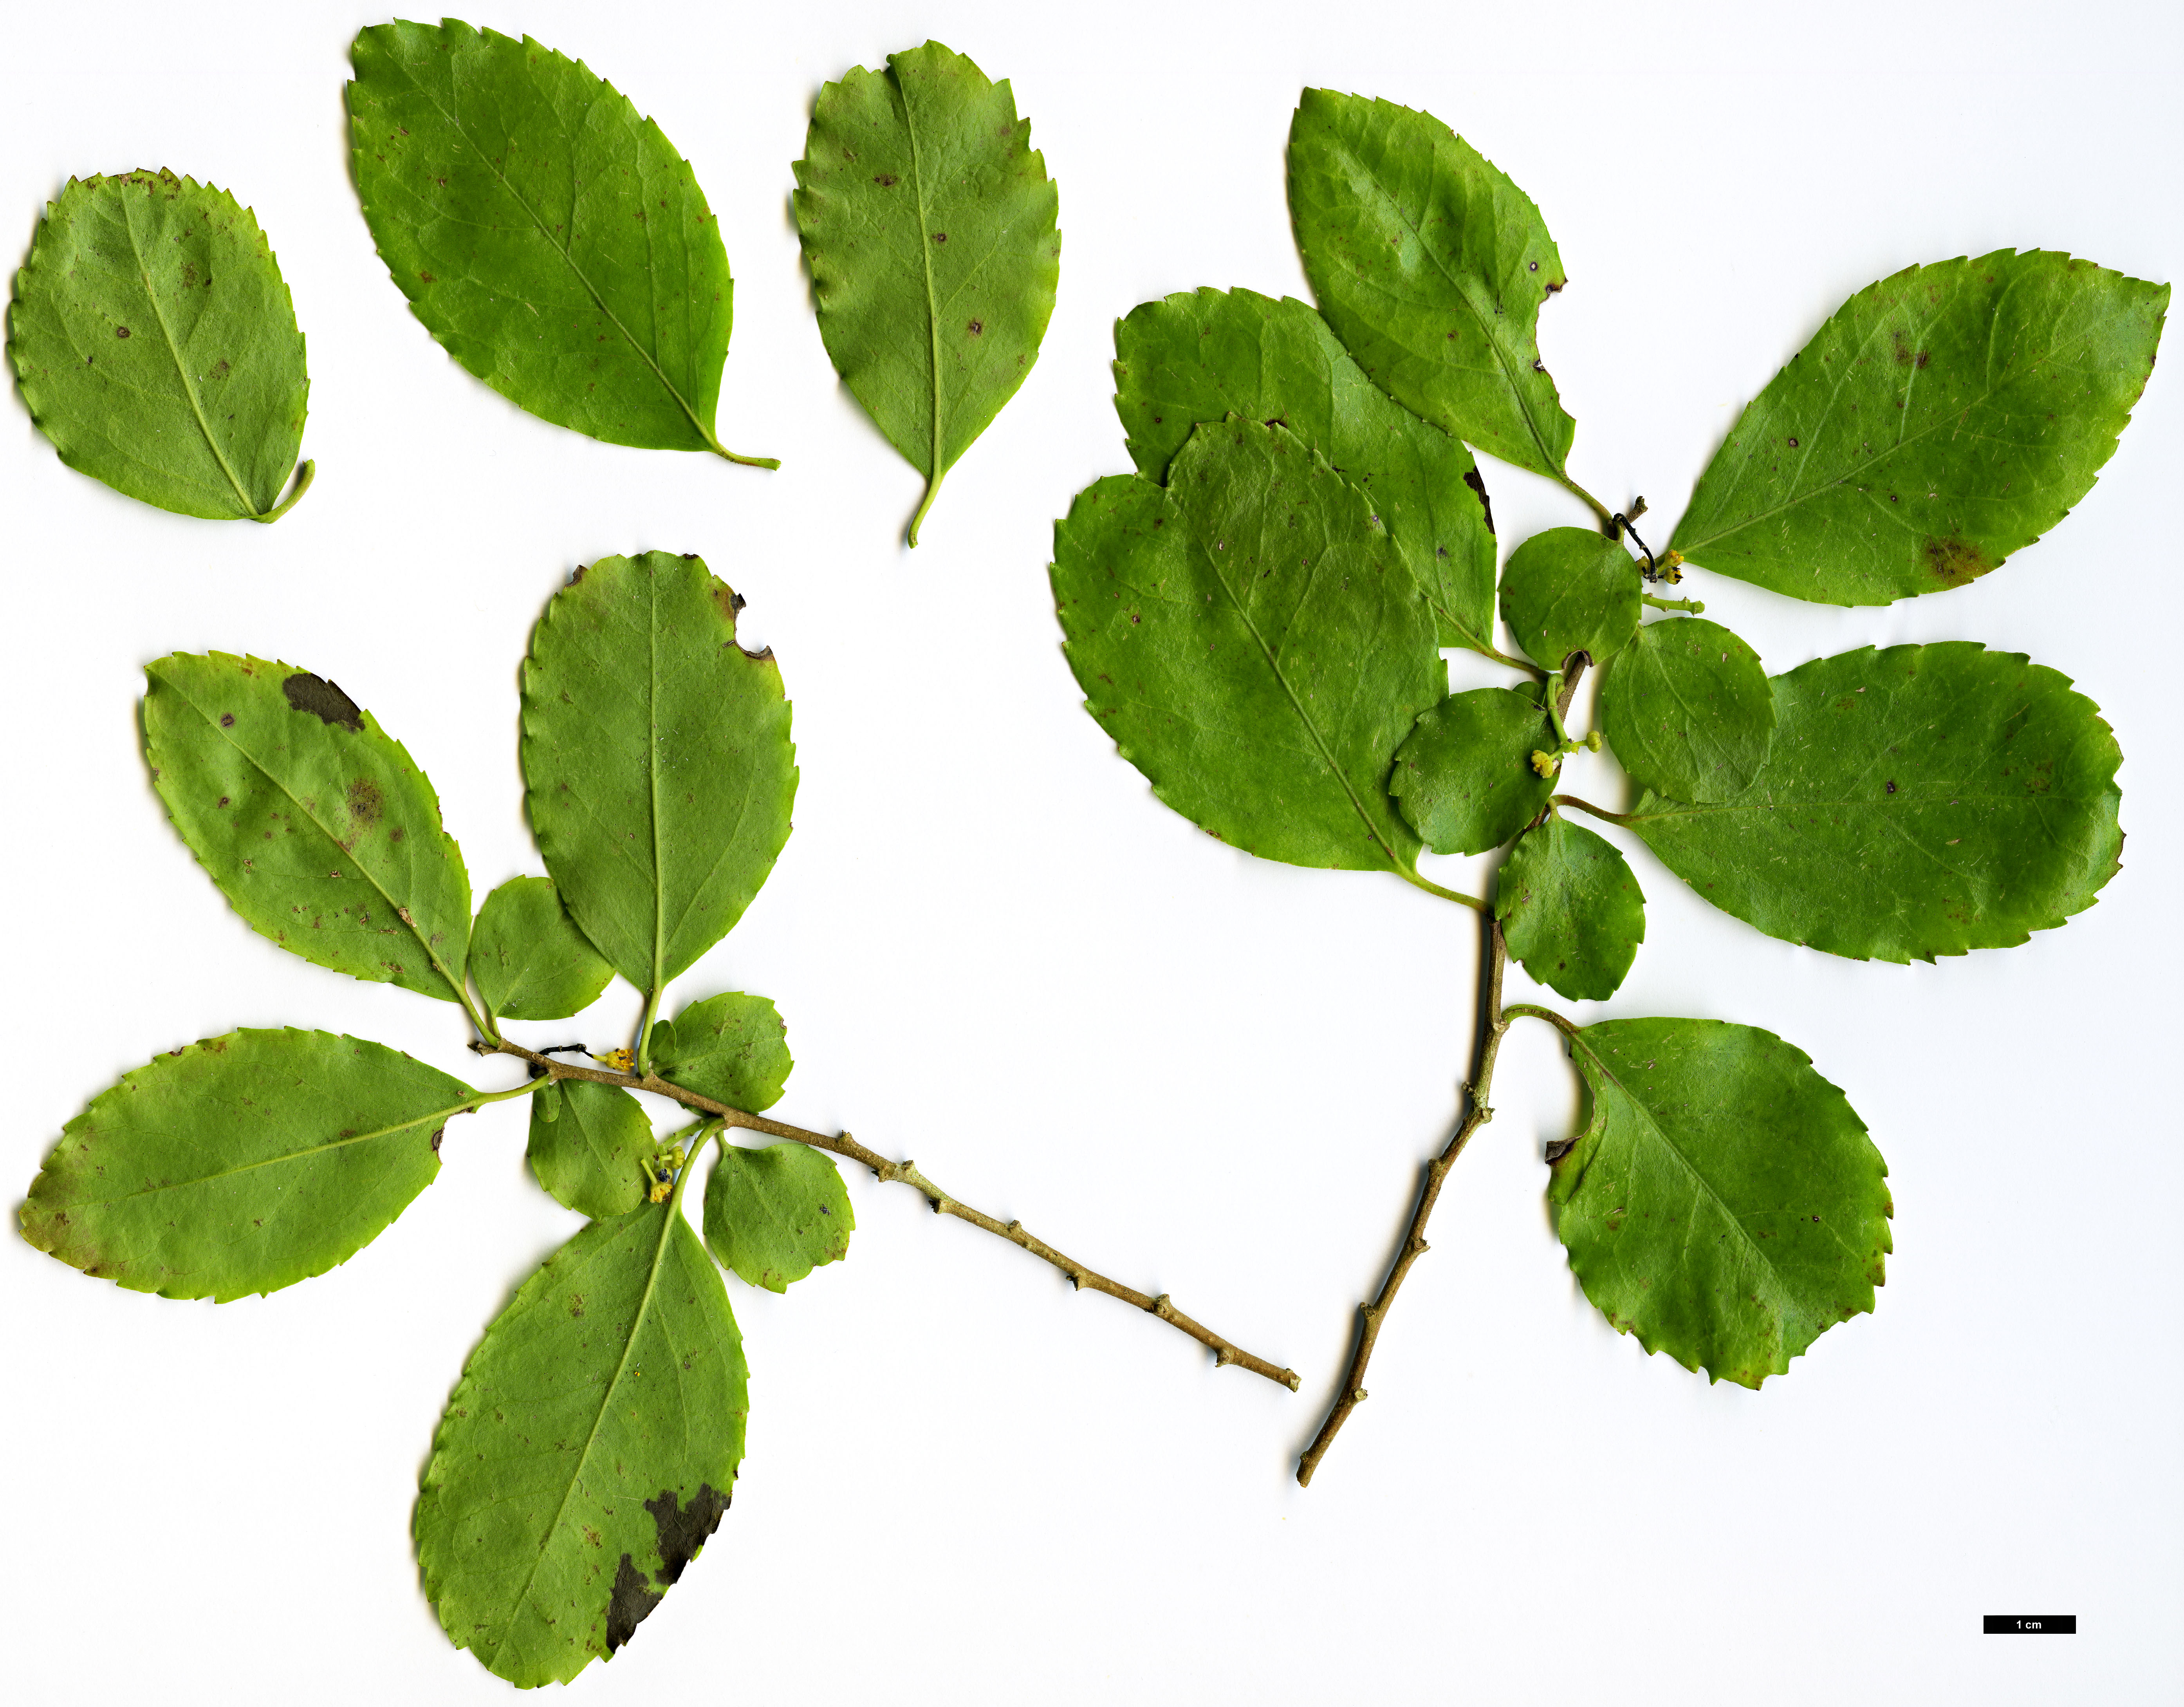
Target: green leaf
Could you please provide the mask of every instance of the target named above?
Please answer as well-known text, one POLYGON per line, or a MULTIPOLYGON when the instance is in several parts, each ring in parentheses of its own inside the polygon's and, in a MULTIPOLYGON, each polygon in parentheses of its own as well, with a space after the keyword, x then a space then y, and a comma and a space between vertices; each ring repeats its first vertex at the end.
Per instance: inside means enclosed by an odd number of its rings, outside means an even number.
POLYGON ((779 1293, 819 1266, 844 1258, 855 1222, 849 1196, 836 1164, 828 1155, 799 1142, 785 1141, 753 1149, 726 1145, 708 1183, 705 1203, 705 1236, 716 1258, 746 1282, 779 1293))
POLYGON ((214 519, 278 520, 309 483, 312 466, 305 463, 296 492, 284 505, 280 497, 301 444, 309 390, 304 343, 287 286, 256 218, 227 192, 161 170, 70 181, 38 226, 9 311, 9 354, 31 415, 67 465, 145 502, 184 515, 214 519))
POLYGON ((1520 648, 1546 668, 1558 671, 1572 652, 1585 651, 1596 665, 1603 663, 1636 633, 1641 612, 1641 577, 1625 548, 1591 528, 1561 527, 1530 537, 1516 548, 1502 573, 1502 612, 1520 648))
POLYGON ((1084 491, 1056 528, 1052 579, 1070 663, 1093 714, 1165 802, 1222 840, 1260 856, 1309 867, 1410 873, 1418 844, 1384 792, 1392 756, 1419 713, 1446 692, 1430 611, 1364 497, 1286 430, 1241 421, 1200 427, 1172 464, 1167 491, 1139 476, 1109 477, 1084 491))
POLYGON ((1599 714, 1602 733, 1635 785, 1671 800, 1717 804, 1729 801, 1748 785, 1765 762, 1772 743, 1776 718, 1772 688, 1756 653, 1731 631, 1703 618, 1687 616, 1647 624, 1618 656, 1600 691, 1599 714))
POLYGON ((618 1086, 566 1079, 532 1094, 526 1158, 540 1185, 564 1206, 597 1220, 629 1213, 646 1201, 649 1184, 638 1159, 650 1157, 656 1147, 649 1122, 636 1097, 618 1086))
POLYGON ((2056 672, 1969 642, 1845 652, 1773 678, 1777 724, 1769 760, 1749 787, 1721 804, 1682 804, 1645 795, 1627 823, 1702 897, 1772 935, 1850 957, 1901 962, 2018 944, 2088 906, 2120 865, 2118 745, 2096 708, 2056 672))
POLYGON ((1575 430, 1540 362, 1535 325, 1540 305, 1566 282, 1560 259, 1536 207, 1509 179, 1432 115, 1380 101, 1307 88, 1298 106, 1289 142, 1289 198, 1300 251, 1322 314, 1368 376, 1407 408, 1478 449, 1550 477, 1562 473, 1575 430))
POLYGON ((443 1123, 476 1107, 477 1091, 410 1057, 376 1043, 317 1031, 240 1030, 173 1051, 126 1074, 67 1125, 19 1212, 25 1241, 85 1273, 164 1297, 228 1299, 269 1292, 332 1269, 375 1239, 437 1175, 443 1123))
POLYGON ((426 1592, 448 1635, 500 1677, 524 1687, 566 1680, 627 1643, 711 1534, 727 1506, 744 1443, 748 1376, 739 1335, 720 1275, 681 1213, 679 1189, 673 1200, 588 1225, 526 1282, 474 1351, 441 1422, 414 1515, 413 1529, 426 1592))
POLYGON ((1436 854, 1479 854, 1507 841, 1546 807, 1554 788, 1553 776, 1540 774, 1532 756, 1558 745, 1544 708, 1530 691, 1512 689, 1483 689, 1451 695, 1425 711, 1397 752, 1389 789, 1408 823, 1436 854))
POLYGON ((570 920, 551 879, 519 876, 503 884, 488 896, 472 929, 470 967, 488 1014, 522 1020, 544 1020, 568 1017, 589 1006, 604 990, 614 971, 570 920))
POLYGON ((1588 1124, 1573 1141, 1554 1147, 1550 1193, 1557 1231, 1584 1292, 1618 1330, 1693 1369, 1756 1389, 1835 1324, 1872 1309, 1891 1246, 1886 1167, 1841 1091, 1813 1070, 1808 1057, 1775 1035, 1756 1028, 1702 1019, 1648 1018, 1607 1022, 1577 1030, 1570 1046, 1592 1103, 1588 1124))
POLYGON ((669 1082, 746 1113, 761 1112, 778 1100, 793 1065, 783 1021, 773 1002, 761 996, 731 991, 686 1006, 672 1022, 660 1022, 651 1032, 650 1055, 655 1070, 669 1082))
POLYGON ((1875 605, 1965 584, 2053 527, 2092 488, 2151 372, 2170 291, 2053 252, 2002 252, 1907 269, 1852 296, 1746 409, 1702 478, 1670 544, 1689 561, 1797 598, 1847 605, 1875 605))
POLYGON ((1141 304, 1116 326, 1117 407, 1139 472, 1161 482, 1196 423, 1221 421, 1230 415, 1280 423, 1364 492, 1434 607, 1440 644, 1492 653, 1495 542, 1482 480, 1469 453, 1453 438, 1400 406, 1368 380, 1312 307, 1291 298, 1272 299, 1245 290, 1201 290, 1141 304))
POLYGON ((232 906, 255 930, 320 966, 448 1001, 461 1000, 470 926, 470 887, 459 847, 442 827, 437 795, 404 749, 334 683, 280 662, 216 653, 172 655, 149 664, 142 722, 153 781, 179 833, 232 906))
POLYGON ((762 885, 788 836, 797 779, 788 706, 771 650, 754 655, 736 645, 735 618, 744 602, 694 557, 656 552, 603 559, 582 571, 548 604, 522 671, 522 759, 531 820, 547 865, 577 925, 620 973, 642 991, 656 992, 727 933, 762 885))
POLYGON ((1009 82, 991 83, 970 59, 930 42, 889 58, 885 73, 856 68, 819 92, 796 176, 794 209, 816 292, 821 336, 834 367, 883 433, 929 483, 907 535, 911 546, 945 475, 1014 394, 1034 362, 1055 303, 1059 270, 1058 193, 1017 113, 1009 82))
POLYGON ((733 282, 716 221, 691 169, 651 120, 585 66, 543 46, 446 19, 438 27, 399 21, 360 30, 350 50, 357 77, 346 86, 354 173, 365 215, 379 253, 420 321, 460 364, 513 402, 550 421, 620 445, 701 451, 772 468, 777 462, 731 454, 716 437, 716 410, 732 322, 733 282))
POLYGON ((1570 1000, 1606 1000, 1620 986, 1645 936, 1644 896, 1620 851, 1598 835, 1552 812, 1542 824, 1520 837, 1499 874, 1496 907, 1509 951, 1534 978, 1570 1000))

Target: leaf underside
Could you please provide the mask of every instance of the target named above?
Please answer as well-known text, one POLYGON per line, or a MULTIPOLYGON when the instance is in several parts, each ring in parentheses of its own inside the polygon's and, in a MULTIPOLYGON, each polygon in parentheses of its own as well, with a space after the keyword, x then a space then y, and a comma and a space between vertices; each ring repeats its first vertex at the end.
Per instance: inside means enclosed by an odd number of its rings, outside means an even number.
POLYGON ((1669 800, 1707 803, 1724 803, 1750 784, 1769 757, 1775 721, 1772 688, 1757 654, 1734 633, 1702 617, 1688 616, 1646 624, 1618 655, 1600 690, 1599 721, 1602 732, 1634 784, 1669 800))
POLYGON ((720 1275, 681 1213, 679 1199, 588 1225, 526 1282, 474 1351, 440 1424, 412 1523, 426 1593, 449 1638, 520 1687, 564 1681, 626 1643, 710 1535, 727 1508, 744 1444, 747 1374, 740 1338, 720 1275))
POLYGON ((1886 1165, 1841 1091, 1818 1074, 1803 1052, 1760 1029, 1701 1019, 1649 1018, 1607 1022, 1580 1029, 1570 1046, 1592 1104, 1586 1129, 1554 1158, 1550 1191, 1557 1232, 1585 1293, 1617 1329, 1689 1368, 1756 1389, 1835 1324, 1872 1309, 1891 1247, 1886 1165))
POLYGON ((2056 253, 2005 251, 1907 269, 1852 296, 1746 409, 1701 479, 1670 544, 1693 562, 1797 598, 1847 605, 1874 605, 1964 585, 2042 536, 2092 488, 2151 372, 2170 291, 2056 253))
POLYGON ((172 823, 209 876, 252 929, 320 966, 452 1001, 463 987, 470 927, 470 886, 459 848, 442 827, 437 796, 408 752, 335 684, 281 662, 217 653, 171 655, 148 665, 143 722, 148 761, 172 823))
POLYGON ((635 1096, 618 1086, 566 1079, 532 1094, 526 1158, 539 1185, 565 1207, 597 1220, 627 1214, 646 1201, 649 1185, 638 1163, 655 1149, 649 1121, 635 1096))
POLYGON ((1593 528, 1563 527, 1533 535, 1518 546, 1503 568, 1500 596, 1502 616, 1524 653, 1549 671, 1560 670, 1572 652, 1585 651, 1595 665, 1603 664, 1636 633, 1642 611, 1641 576, 1626 548, 1593 528))
POLYGON ((670 1083, 749 1113, 764 1111, 779 1099, 793 1065, 783 1021, 773 1002, 766 997, 731 991, 689 1004, 671 1022, 660 1022, 653 1030, 650 1046, 654 1069, 670 1083))
POLYGON ((1605 1000, 1618 988, 1645 937, 1644 897, 1621 853, 1600 836, 1552 812, 1542 824, 1519 837, 1497 878, 1496 916, 1502 923, 1509 951, 1535 979, 1571 1000, 1605 1000))
POLYGON ((1368 378, 1311 306, 1292 298, 1272 299, 1249 291, 1201 289, 1141 304, 1116 326, 1116 404, 1139 472, 1162 482, 1196 424, 1237 416, 1283 425, 1365 494, 1433 606, 1440 644, 1491 651, 1496 546, 1484 487, 1473 457, 1459 441, 1399 405, 1368 378))
POLYGON ((1362 496, 1286 430, 1241 421, 1200 427, 1173 463, 1167 490, 1139 476, 1108 477, 1081 494, 1056 529, 1052 580, 1070 663, 1094 716, 1166 803, 1222 840, 1259 856, 1314 867, 1410 872, 1419 845, 1385 793, 1392 756, 1418 716, 1446 690, 1430 608, 1362 496))
POLYGON ((529 814, 543 856, 573 920, 615 969, 642 991, 656 991, 726 934, 758 892, 788 836, 797 779, 788 706, 772 653, 747 654, 736 643, 737 596, 694 558, 655 553, 599 560, 554 595, 537 628, 522 672, 521 756, 529 814))
POLYGON ((818 1267, 845 1257, 855 1220, 846 1189, 834 1161, 823 1152, 793 1141, 757 1147, 725 1146, 708 1182, 705 1204, 705 1239, 716 1258, 746 1282, 778 1293, 818 1267))
POLYGON ((822 339, 838 372, 889 440, 933 487, 988 426, 1028 375, 1053 309, 1059 276, 1058 192, 1029 142, 1029 122, 1017 118, 1009 82, 992 83, 969 59, 932 42, 890 56, 884 73, 855 68, 817 96, 803 158, 795 163, 794 214, 814 284, 822 339))
POLYGON ((1566 282, 1562 264, 1537 208, 1509 179, 1432 115, 1383 102, 1307 88, 1297 109, 1289 143, 1288 192, 1299 248, 1322 315, 1368 375, 1403 405, 1475 448, 1552 477, 1562 472, 1575 430, 1540 362, 1535 327, 1540 305, 1566 282))
POLYGON ((488 1014, 527 1021, 566 1018, 582 1010, 600 996, 614 971, 577 929, 550 879, 520 876, 501 884, 488 895, 473 926, 470 959, 471 971, 488 1014))
POLYGON ((70 181, 40 223, 9 310, 9 354, 29 410, 65 464, 131 496, 176 513, 210 519, 266 519, 276 508, 301 443, 309 393, 304 338, 276 261, 253 215, 226 191, 159 170, 70 181))
POLYGON ((585 66, 536 42, 446 20, 438 27, 399 21, 361 30, 351 48, 356 78, 347 86, 354 170, 365 218, 381 256, 420 321, 460 364, 514 403, 546 420, 610 443, 646 448, 719 451, 715 415, 731 326, 733 282, 716 220, 690 168, 650 119, 585 66))
POLYGON ((1555 787, 1552 777, 1540 775, 1531 756, 1557 745, 1545 711, 1532 690, 1485 688, 1451 695, 1424 711, 1398 750, 1388 788, 1407 823, 1429 847, 1439 854, 1478 854, 1507 842, 1546 808, 1555 787))
POLYGON ((227 1299, 281 1288, 335 1268, 378 1236, 438 1173, 441 1127, 476 1098, 470 1087, 391 1048, 350 1037, 292 1029, 238 1031, 175 1050, 126 1074, 66 1126, 20 1211, 25 1241, 86 1273, 165 1297, 227 1299))
POLYGON ((1845 652, 1772 678, 1777 722, 1769 761, 1749 786, 1720 805, 1681 804, 1642 796, 1629 824, 1701 896, 1772 935, 1850 957, 1903 962, 2018 944, 2088 906, 2120 865, 2118 745, 2096 707, 2056 672, 1965 641, 1845 652))

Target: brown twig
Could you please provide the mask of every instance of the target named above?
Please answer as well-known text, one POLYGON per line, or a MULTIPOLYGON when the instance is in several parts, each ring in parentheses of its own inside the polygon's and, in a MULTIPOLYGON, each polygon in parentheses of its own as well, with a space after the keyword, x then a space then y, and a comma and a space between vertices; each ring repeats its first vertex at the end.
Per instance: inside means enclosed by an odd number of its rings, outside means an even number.
POLYGON ((1078 1289, 1101 1292, 1158 1318, 1214 1352, 1217 1366, 1234 1364, 1296 1391, 1301 1382, 1295 1373, 1245 1351, 1176 1308, 1167 1294, 1147 1295, 1100 1275, 1027 1232, 1018 1221, 1002 1222, 950 1197, 923 1175, 912 1162, 893 1162, 859 1142, 846 1132, 833 1137, 729 1107, 648 1073, 641 1075, 565 1063, 503 1039, 471 1044, 477 1053, 504 1053, 526 1061, 544 1077, 590 1081, 660 1095, 707 1113, 728 1124, 799 1142, 850 1159, 869 1169, 881 1180, 906 1184, 922 1193, 936 1213, 951 1215, 1004 1239, 1060 1269, 1078 1289))
POLYGON ((1387 1313, 1413 1263, 1429 1248, 1424 1234, 1449 1171, 1477 1130, 1494 1116, 1488 1100, 1498 1049, 1510 1022, 1502 1012, 1502 996, 1507 952, 1499 922, 1487 923, 1481 994, 1480 1029, 1475 1070, 1467 1089, 1468 1111, 1446 1149, 1426 1165, 1417 1207, 1395 1261, 1375 1301, 1361 1306, 1357 1347, 1332 1409, 1299 1461, 1296 1477, 1301 1486, 1308 1486, 1319 1464, 1351 1412, 1368 1397, 1364 1376, 1387 1313))

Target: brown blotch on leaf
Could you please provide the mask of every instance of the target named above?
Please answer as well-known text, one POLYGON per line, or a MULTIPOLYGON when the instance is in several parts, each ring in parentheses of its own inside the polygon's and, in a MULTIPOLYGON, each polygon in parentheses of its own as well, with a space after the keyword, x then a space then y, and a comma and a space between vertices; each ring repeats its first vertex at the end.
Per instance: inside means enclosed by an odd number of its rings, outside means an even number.
POLYGON ((1492 518, 1490 504, 1483 479, 1477 469, 1474 469, 1467 471, 1462 477, 1464 483, 1471 488, 1479 498, 1484 511, 1487 530, 1491 534, 1496 532, 1492 518))
POLYGON ((883 173, 874 176, 872 182, 883 188, 893 188, 899 181, 899 178, 894 175, 883 173))
POLYGON ((643 1503, 655 1519, 661 1567, 655 1576, 662 1586, 673 1584, 716 1528, 729 1503, 730 1498, 703 1482, 687 1507, 681 1505, 671 1490, 663 1489, 659 1498, 643 1503))
POLYGON ((657 1607, 664 1597, 651 1589, 643 1574, 637 1570, 629 1554, 621 1554, 608 1609, 604 1637, 607 1654, 613 1654, 633 1636, 637 1626, 657 1607))
POLYGON ((359 778, 352 782, 346 792, 346 804, 354 828, 360 832, 376 823, 383 815, 383 801, 379 789, 367 778, 359 778))
POLYGON ((1979 548, 1958 536, 1928 538, 1921 550, 1928 571, 1942 586, 1953 587, 1964 583, 1997 566, 1986 559, 1979 548))
POLYGON ((130 328, 125 326, 117 326, 115 332, 115 336, 120 339, 127 339, 132 335, 130 328))
POLYGON ((284 695, 293 710, 319 716, 326 725, 337 724, 356 733, 362 730, 362 714, 359 707, 335 683, 310 673, 299 672, 287 678, 282 685, 284 695))

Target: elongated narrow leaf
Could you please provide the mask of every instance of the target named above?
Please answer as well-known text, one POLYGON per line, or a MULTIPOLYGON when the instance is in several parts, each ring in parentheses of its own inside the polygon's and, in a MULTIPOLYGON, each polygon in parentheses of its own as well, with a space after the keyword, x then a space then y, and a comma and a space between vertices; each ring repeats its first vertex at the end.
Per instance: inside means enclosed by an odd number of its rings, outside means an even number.
POLYGON ((1368 376, 1407 407, 1474 447, 1546 475, 1563 471, 1575 430, 1540 362, 1535 327, 1540 305, 1566 282, 1561 260, 1536 207, 1510 180, 1434 116, 1382 101, 1306 89, 1298 106, 1289 143, 1289 197, 1299 248, 1322 314, 1368 376))
POLYGON ((783 1023, 774 1004, 766 997, 732 991, 688 1005, 671 1022, 661 1022, 652 1031, 650 1050, 653 1069, 669 1082, 745 1112, 761 1112, 778 1100, 793 1066, 783 1023))
POLYGON ((1534 978, 1571 1000, 1606 1000, 1619 987, 1645 936, 1644 895, 1623 856, 1602 837, 1552 812, 1544 823, 1519 838, 1498 877, 1496 909, 1510 951, 1534 978))
POLYGON ((1607 1022, 1583 1029, 1570 1043, 1592 1104, 1586 1128, 1554 1156, 1550 1193, 1558 1233, 1585 1293, 1616 1328, 1692 1370, 1756 1389, 1835 1324, 1872 1309, 1891 1247, 1886 1167, 1842 1093, 1815 1072, 1804 1053, 1764 1029, 1708 1020, 1654 1018, 1607 1022))
POLYGON ((820 1266, 844 1258, 855 1221, 839 1170, 830 1156, 801 1143, 785 1141, 760 1147, 725 1146, 708 1182, 705 1204, 705 1241, 717 1259, 746 1282, 780 1293, 820 1266))
POLYGON ((125 1075, 66 1126, 20 1212, 26 1241, 86 1273, 162 1297, 222 1301, 281 1288, 338 1266, 378 1236, 437 1175, 443 1123, 476 1105, 471 1088, 392 1048, 350 1037, 293 1030, 240 1030, 176 1050, 125 1075))
POLYGON ((1797 598, 1847 605, 1875 605, 1965 584, 2051 529, 2092 487, 2150 373, 2170 292, 2058 253, 2005 251, 1903 270, 1851 298, 1746 409, 1702 478, 1670 543, 1691 561, 1797 598))
POLYGON ((1488 688, 1451 695, 1424 713, 1398 751, 1389 789, 1410 826, 1432 851, 1443 854, 1479 854, 1509 840, 1546 807, 1554 788, 1552 771, 1543 773, 1534 759, 1535 753, 1551 753, 1557 745, 1545 711, 1533 691, 1488 688))
POLYGON ((9 310, 9 354, 28 408, 65 464, 142 500, 192 517, 271 521, 287 510, 280 497, 300 447, 309 390, 304 340, 277 262, 253 214, 226 192, 162 170, 70 181, 40 223, 9 310))
POLYGON ((691 169, 651 119, 585 66, 527 37, 518 40, 450 19, 436 26, 402 21, 362 29, 351 47, 356 78, 347 86, 354 170, 365 219, 382 258, 421 321, 459 363, 511 401, 550 421, 616 444, 716 453, 744 462, 718 442, 715 415, 731 327, 733 282, 716 221, 691 169))
POLYGON ((908 530, 911 545, 944 477, 1025 380, 1054 308, 1059 271, 1058 193, 1017 113, 1009 82, 992 83, 970 59, 931 42, 889 57, 884 73, 855 68, 817 96, 803 158, 795 163, 794 212, 815 288, 821 334, 835 369, 887 438, 928 481, 927 494, 908 530))
POLYGON ((1485 488, 1471 455, 1457 440, 1398 405, 1368 378, 1312 308, 1292 298, 1272 299, 1246 290, 1201 290, 1139 305, 1116 326, 1116 402, 1139 472, 1161 482, 1196 423, 1221 421, 1230 415, 1282 424, 1365 494, 1433 605, 1440 644, 1492 651, 1495 544, 1485 488))
POLYGON ((149 665, 143 717, 148 759, 172 822, 209 876, 252 928, 316 964, 453 1001, 463 988, 470 925, 470 886, 459 848, 442 827, 437 795, 404 749, 335 684, 284 664, 217 653, 172 655, 149 665))
POLYGON ((1420 713, 1446 691, 1430 610, 1364 498, 1285 429, 1236 421, 1200 427, 1171 466, 1167 491, 1139 476, 1109 477, 1084 492, 1056 529, 1052 580, 1070 661, 1090 711, 1165 802, 1221 840, 1259 856, 1310 867, 1409 872, 1419 844, 1384 792, 1395 751, 1420 713))
POLYGON ((1595 664, 1603 664, 1635 633, 1642 611, 1641 574, 1626 549, 1593 529, 1563 527, 1533 536, 1516 548, 1502 573, 1501 611, 1518 644, 1529 656, 1550 671, 1561 669, 1572 652, 1585 651, 1595 664))
POLYGON ((1721 804, 1750 784, 1769 757, 1775 722, 1772 688, 1756 653, 1731 631, 1702 617, 1685 617, 1647 624, 1618 655, 1601 689, 1599 716, 1602 734, 1635 784, 1669 800, 1721 804))
POLYGON ((788 836, 797 779, 788 706, 772 653, 748 654, 736 644, 735 617, 743 602, 697 559, 655 552, 598 561, 554 597, 537 629, 522 672, 522 760, 529 814, 546 863, 576 923, 617 972, 642 990, 658 990, 730 930, 760 887, 788 836))
POLYGON ((1853 958, 1901 962, 2018 944, 2088 906, 2120 865, 2118 747, 2096 707, 2056 672, 1970 642, 1845 652, 1773 678, 1777 723, 1769 761, 1747 788, 1721 804, 1695 805, 1642 796, 1629 824, 1700 895, 1772 935, 1853 958))
POLYGON ((612 968, 574 926, 550 879, 521 876, 504 883, 487 897, 473 928, 470 959, 471 972, 488 1014, 522 1020, 554 1019, 574 1014, 595 1001, 614 974, 612 968))
POLYGON ((635 1096, 616 1086, 578 1080, 564 1080, 532 1094, 526 1158, 540 1185, 566 1207, 598 1220, 628 1213, 646 1201, 650 1184, 639 1163, 655 1150, 650 1124, 635 1096))
POLYGON ((524 1687, 566 1680, 627 1643, 711 1535, 727 1506, 744 1444, 748 1377, 740 1338, 719 1273, 682 1213, 676 1199, 588 1225, 527 1280, 475 1349, 439 1425, 414 1516, 414 1533, 426 1592, 449 1637, 501 1677, 524 1687))

